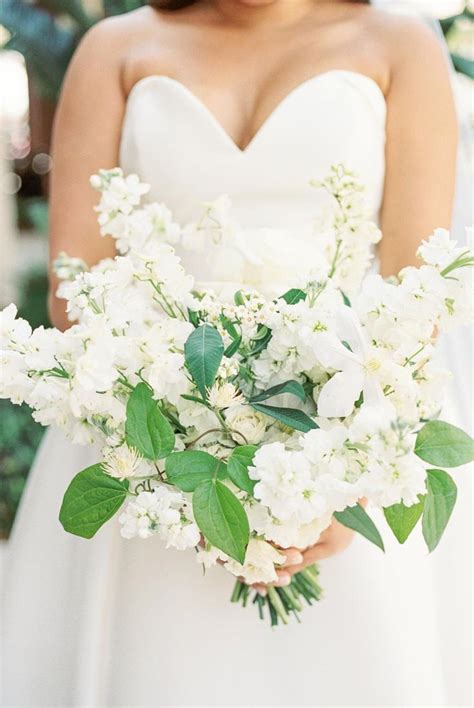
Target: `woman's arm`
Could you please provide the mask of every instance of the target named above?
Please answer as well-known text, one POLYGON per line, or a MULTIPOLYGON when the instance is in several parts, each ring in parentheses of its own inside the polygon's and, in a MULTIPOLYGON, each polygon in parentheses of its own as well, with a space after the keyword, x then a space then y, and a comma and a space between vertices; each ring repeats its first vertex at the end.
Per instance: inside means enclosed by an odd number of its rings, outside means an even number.
POLYGON ((396 17, 393 28, 388 28, 387 42, 391 71, 391 77, 387 100, 388 106, 385 189, 381 215, 382 240, 379 250, 382 275, 393 275, 406 265, 416 264, 416 252, 421 240, 429 236, 437 226, 450 228, 454 196, 458 127, 447 60, 439 41, 432 30, 416 20, 396 17))
POLYGON ((55 297, 58 282, 51 268, 52 262, 62 250, 91 264, 115 253, 112 239, 100 237, 96 216, 93 207, 97 200, 97 195, 89 185, 89 177, 100 168, 110 168, 117 165, 121 126, 124 110, 124 98, 121 86, 121 59, 124 41, 122 26, 115 18, 101 22, 88 32, 82 41, 69 67, 56 114, 53 136, 50 214, 50 288, 49 302, 50 316, 54 325, 63 330, 70 325, 65 313, 65 302, 55 297))

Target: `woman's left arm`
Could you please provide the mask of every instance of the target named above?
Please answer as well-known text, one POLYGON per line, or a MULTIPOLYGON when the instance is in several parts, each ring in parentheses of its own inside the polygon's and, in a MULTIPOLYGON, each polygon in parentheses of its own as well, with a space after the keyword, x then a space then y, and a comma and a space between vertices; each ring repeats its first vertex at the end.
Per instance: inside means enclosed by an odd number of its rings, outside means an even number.
POLYGON ((419 20, 396 18, 396 24, 386 42, 391 72, 387 97, 388 113, 387 120, 386 173, 384 195, 381 213, 381 227, 383 236, 379 249, 382 276, 397 274, 402 267, 417 263, 416 252, 421 240, 426 238, 438 227, 450 228, 454 198, 458 131, 458 126, 447 56, 434 32, 419 20))

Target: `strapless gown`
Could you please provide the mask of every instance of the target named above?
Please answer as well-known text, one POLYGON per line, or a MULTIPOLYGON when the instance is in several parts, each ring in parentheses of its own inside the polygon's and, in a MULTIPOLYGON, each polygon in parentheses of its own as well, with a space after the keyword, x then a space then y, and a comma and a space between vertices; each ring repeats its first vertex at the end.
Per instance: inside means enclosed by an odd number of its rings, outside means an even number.
MULTIPOLYGON (((385 530, 386 555, 359 537, 345 553, 320 563, 325 600, 304 612, 303 622, 273 631, 252 610, 229 604, 233 578, 217 567, 203 577, 192 552, 165 551, 159 539, 128 541, 121 538, 115 521, 88 541, 65 534, 56 519, 63 492, 74 473, 98 460, 95 450, 73 446, 55 430, 47 432, 34 466, 11 539, 4 607, 4 665, 5 705, 18 706, 382 706, 467 705, 469 700, 468 588, 460 574, 470 550, 459 543, 465 521, 460 508, 436 556, 429 557, 418 535, 401 549, 385 530), (440 583, 443 564, 450 576, 450 583, 440 583)), ((137 172, 151 187, 150 199, 166 202, 180 222, 191 220, 199 213, 199 203, 227 193, 233 202, 235 218, 244 225, 293 226, 316 217, 320 206, 317 192, 309 186, 310 179, 324 176, 332 163, 341 162, 358 173, 365 184, 368 207, 377 219, 383 192, 386 103, 377 83, 362 74, 337 70, 316 76, 298 86, 280 103, 245 150, 239 149, 208 109, 181 83, 159 75, 139 80, 128 97, 119 160, 125 172, 137 172)), ((211 259, 182 253, 184 265, 201 281, 223 280, 211 259)), ((296 242, 294 246, 304 256, 305 244, 296 242)))

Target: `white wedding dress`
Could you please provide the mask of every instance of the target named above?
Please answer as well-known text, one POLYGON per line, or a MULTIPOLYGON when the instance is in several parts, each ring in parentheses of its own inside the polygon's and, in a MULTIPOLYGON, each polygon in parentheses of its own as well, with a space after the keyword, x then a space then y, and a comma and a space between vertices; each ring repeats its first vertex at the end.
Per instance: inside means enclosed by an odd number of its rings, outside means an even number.
MULTIPOLYGON (((418 533, 401 549, 378 517, 388 547, 386 555, 360 537, 347 551, 320 564, 325 596, 319 605, 305 610, 302 623, 275 630, 259 620, 255 608, 229 604, 233 578, 216 566, 204 578, 192 552, 165 551, 159 539, 122 540, 115 520, 90 541, 67 535, 56 520, 63 493, 73 474, 99 459, 94 449, 74 447, 55 430, 47 433, 32 472, 11 539, 4 600, 4 677, 6 706, 337 706, 384 706, 469 705, 469 589, 464 568, 469 558, 469 539, 463 536, 465 519, 462 502, 436 555, 429 557, 418 533), (442 583, 443 566, 451 577, 442 583)), ((308 185, 311 178, 324 176, 332 163, 341 162, 358 173, 367 187, 367 202, 376 217, 383 193, 386 103, 376 82, 361 74, 336 70, 319 75, 299 85, 279 104, 246 149, 240 150, 205 106, 180 82, 157 75, 140 80, 131 92, 124 120, 120 158, 124 171, 137 173, 152 186, 150 198, 166 202, 179 222, 191 219, 199 212, 199 203, 226 193, 232 198, 236 218, 244 225, 284 226, 305 223, 318 213, 318 193, 308 185)), ((185 265, 200 280, 223 280, 212 263, 182 254, 185 265)), ((304 259, 305 244, 296 245, 304 259)))

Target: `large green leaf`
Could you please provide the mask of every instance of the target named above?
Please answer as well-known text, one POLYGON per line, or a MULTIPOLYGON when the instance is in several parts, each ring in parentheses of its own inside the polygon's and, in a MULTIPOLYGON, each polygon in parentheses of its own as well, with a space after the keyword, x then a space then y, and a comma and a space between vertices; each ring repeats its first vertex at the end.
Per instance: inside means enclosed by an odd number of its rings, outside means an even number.
POLYGON ((296 430, 303 432, 318 428, 318 426, 307 414, 300 410, 296 409, 266 405, 258 403, 251 403, 250 405, 256 410, 269 416, 296 430))
POLYGON ((415 527, 423 512, 425 496, 419 496, 420 500, 418 503, 408 507, 401 503, 393 505, 384 509, 384 514, 388 524, 393 532, 399 543, 403 544, 407 539, 415 527))
POLYGON ((343 525, 359 533, 384 551, 384 546, 383 541, 377 528, 372 520, 361 505, 358 504, 352 507, 348 507, 341 512, 335 512, 334 517, 343 525))
POLYGON ((225 464, 206 452, 197 450, 190 450, 173 453, 166 458, 165 468, 168 480, 184 492, 191 492, 195 491, 196 487, 204 481, 212 479, 216 477, 223 478, 226 476, 226 468, 225 464))
POLYGON ((218 369, 224 354, 224 343, 218 331, 213 327, 208 324, 204 324, 193 331, 186 341, 184 348, 185 360, 194 381, 203 397, 207 398, 208 389, 212 386, 215 380, 218 369))
POLYGON ((197 487, 193 495, 193 511, 196 522, 202 533, 209 542, 240 563, 244 563, 246 550, 249 539, 249 525, 247 516, 242 505, 235 495, 220 480, 207 480, 197 487))
POLYGON ((431 464, 443 467, 456 467, 471 462, 474 458, 474 441, 462 430, 446 422, 435 420, 427 422, 419 432, 416 439, 415 452, 420 458, 431 464))
POLYGON ((127 444, 131 447, 137 449, 139 453, 147 459, 154 460, 165 458, 171 453, 174 447, 175 436, 172 427, 160 410, 157 403, 152 396, 152 392, 146 384, 140 382, 131 394, 127 403, 125 432, 127 444))
POLYGON ((442 470, 435 469, 427 470, 427 494, 425 500, 422 522, 423 535, 430 552, 434 550, 438 544, 443 534, 452 513, 457 497, 457 489, 455 484, 449 474, 442 470))
POLYGON ((250 494, 253 494, 253 490, 256 482, 250 479, 248 469, 252 464, 255 453, 258 448, 254 445, 243 445, 235 448, 227 462, 227 470, 230 478, 236 486, 250 494))
POLYGON ((66 490, 60 510, 59 519, 64 529, 70 533, 86 538, 92 538, 99 528, 115 514, 122 505, 127 495, 128 482, 115 479, 104 473, 101 464, 96 464, 78 473, 73 479, 66 490))
POLYGON ((306 398, 306 394, 302 385, 297 380, 290 380, 265 390, 250 399, 250 403, 256 403, 264 401, 274 396, 285 393, 292 394, 304 402, 306 398))

